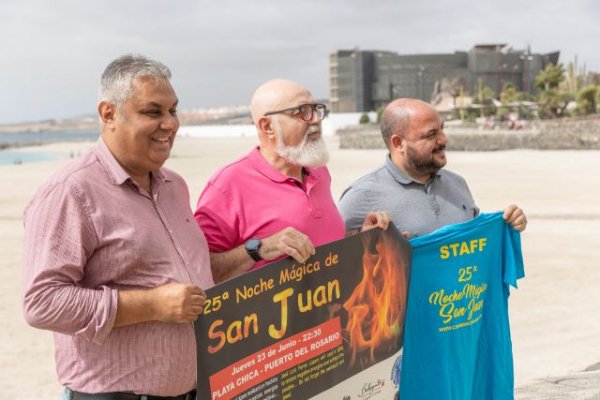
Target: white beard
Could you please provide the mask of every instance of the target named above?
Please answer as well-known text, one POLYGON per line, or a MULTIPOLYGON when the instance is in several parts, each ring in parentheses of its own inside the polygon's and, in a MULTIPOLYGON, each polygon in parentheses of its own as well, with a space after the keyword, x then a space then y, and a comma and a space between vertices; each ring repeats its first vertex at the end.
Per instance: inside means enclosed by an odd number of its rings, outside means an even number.
POLYGON ((307 136, 311 133, 317 132, 321 129, 315 125, 309 126, 305 133, 304 137, 301 143, 295 146, 284 145, 283 132, 279 125, 278 121, 276 121, 277 135, 277 141, 275 151, 283 158, 292 164, 303 166, 317 167, 325 165, 329 159, 329 154, 322 136, 315 140, 309 140, 307 136))

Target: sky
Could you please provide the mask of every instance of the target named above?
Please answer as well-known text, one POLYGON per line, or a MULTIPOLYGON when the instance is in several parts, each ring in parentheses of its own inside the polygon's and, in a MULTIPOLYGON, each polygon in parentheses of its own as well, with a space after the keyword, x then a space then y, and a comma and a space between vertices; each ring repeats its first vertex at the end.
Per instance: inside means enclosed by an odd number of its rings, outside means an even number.
POLYGON ((328 55, 339 49, 387 50, 403 54, 448 53, 470 50, 477 43, 505 43, 516 49, 530 48, 535 54, 561 50, 560 61, 565 64, 576 60, 589 71, 600 72, 600 0, 546 0, 539 2, 520 0, 423 0, 419 1, 359 0, 229 0, 207 1, 108 0, 98 1, 64 0, 0 0, 0 124, 74 117, 95 114, 100 75, 110 61, 124 53, 138 53, 161 61, 172 69, 174 86, 180 101, 180 109, 203 108, 247 104, 256 87, 271 78, 285 78, 298 81, 309 89, 316 98, 328 98, 328 55))

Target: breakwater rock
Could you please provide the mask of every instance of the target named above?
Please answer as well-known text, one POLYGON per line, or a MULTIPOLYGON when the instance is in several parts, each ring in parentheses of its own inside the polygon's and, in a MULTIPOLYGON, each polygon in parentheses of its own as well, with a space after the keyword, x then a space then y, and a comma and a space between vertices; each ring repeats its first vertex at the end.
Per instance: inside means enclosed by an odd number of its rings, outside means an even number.
MULTIPOLYGON (((449 138, 447 150, 464 151, 490 151, 516 149, 563 150, 600 150, 600 115, 596 114, 592 116, 535 121, 526 129, 517 130, 499 129, 488 129, 471 125, 446 126, 445 131, 449 138)), ((337 131, 339 138, 340 148, 368 149, 385 148, 378 125, 374 124, 369 124, 345 128, 337 131)))

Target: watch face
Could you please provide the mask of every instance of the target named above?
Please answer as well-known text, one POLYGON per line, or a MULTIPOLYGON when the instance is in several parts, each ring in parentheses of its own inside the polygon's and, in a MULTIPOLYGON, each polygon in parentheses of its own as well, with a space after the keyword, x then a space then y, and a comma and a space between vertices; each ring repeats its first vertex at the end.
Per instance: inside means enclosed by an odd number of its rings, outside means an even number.
POLYGON ((247 252, 254 261, 258 261, 262 260, 262 258, 259 253, 258 250, 260 248, 261 244, 261 240, 257 238, 250 238, 245 244, 245 248, 247 252))
POLYGON ((253 239, 248 240, 246 244, 246 248, 250 250, 255 250, 259 247, 261 242, 260 239, 256 238, 251 238, 253 239))

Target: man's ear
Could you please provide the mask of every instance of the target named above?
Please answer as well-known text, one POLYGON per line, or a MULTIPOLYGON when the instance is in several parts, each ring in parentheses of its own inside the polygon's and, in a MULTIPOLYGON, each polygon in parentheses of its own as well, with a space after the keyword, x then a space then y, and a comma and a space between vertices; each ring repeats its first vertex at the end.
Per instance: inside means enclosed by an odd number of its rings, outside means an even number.
POLYGON ((274 139, 276 135, 271 119, 267 117, 263 116, 257 121, 257 126, 259 131, 269 139, 274 139))
POLYGON ((400 150, 400 151, 404 149, 404 137, 400 135, 396 134, 392 134, 390 138, 390 150, 400 150))
POLYGON ((116 107, 112 104, 105 101, 101 101, 98 105, 98 113, 100 118, 102 122, 105 126, 110 126, 115 121, 116 117, 116 107))

